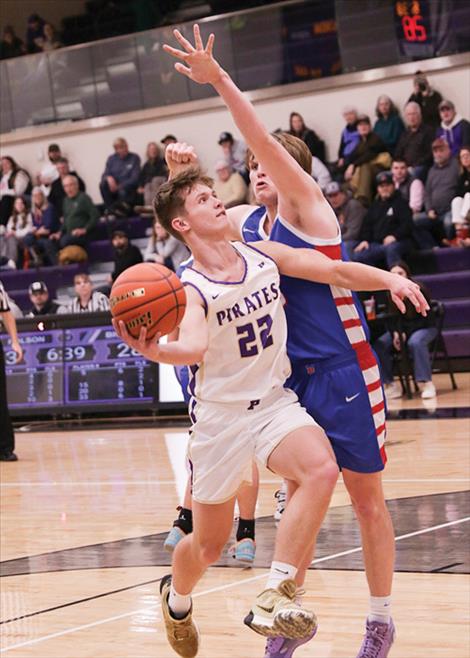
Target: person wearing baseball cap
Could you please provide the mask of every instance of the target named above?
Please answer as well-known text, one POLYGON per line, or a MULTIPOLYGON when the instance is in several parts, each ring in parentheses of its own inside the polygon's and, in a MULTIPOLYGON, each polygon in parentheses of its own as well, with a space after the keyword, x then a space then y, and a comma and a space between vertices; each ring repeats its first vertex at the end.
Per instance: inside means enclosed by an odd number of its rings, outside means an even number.
POLYGON ((164 136, 160 141, 165 147, 166 148, 169 144, 178 142, 177 141, 177 138, 172 134, 168 134, 164 136))
POLYGON ((218 141, 223 153, 222 157, 233 170, 239 173, 247 184, 249 184, 249 180, 248 171, 246 165, 246 144, 241 140, 234 139, 232 134, 224 130, 219 136, 218 141))
POLYGON ((448 142, 443 138, 436 138, 432 144, 432 151, 434 163, 428 173, 425 185, 424 212, 415 218, 415 226, 418 230, 420 245, 424 249, 448 245, 448 240, 453 239, 455 229, 452 222, 451 209, 452 200, 456 195, 459 178, 459 165, 457 159, 452 157, 448 142))
POLYGON ((458 157, 461 147, 470 145, 470 122, 457 113, 453 102, 448 100, 442 100, 439 105, 439 111, 441 123, 436 132, 436 137, 446 140, 451 150, 452 157, 458 157))
POLYGON ((360 240, 353 252, 353 260, 371 265, 380 266, 386 265, 389 270, 404 258, 412 245, 412 239, 413 223, 411 210, 399 191, 395 189, 392 173, 388 171, 383 171, 376 175, 377 197, 372 203, 364 219, 360 234, 360 240))
POLYGON ((351 193, 343 190, 338 182, 332 181, 326 185, 324 192, 325 196, 336 214, 341 230, 342 242, 344 243, 350 257, 354 248, 358 243, 361 229, 364 218, 366 214, 366 209, 360 202, 352 197, 351 193))
POLYGON ((45 282, 39 280, 31 283, 28 289, 29 296, 32 306, 30 310, 26 315, 26 317, 33 317, 41 315, 55 314, 58 307, 56 303, 50 299, 49 292, 45 282))
POLYGON ((375 175, 378 169, 391 167, 391 157, 386 147, 381 138, 372 131, 370 119, 367 114, 359 114, 357 117, 357 128, 360 138, 359 142, 351 153, 345 160, 346 167, 344 178, 349 184, 355 198, 368 207, 372 198, 372 183, 375 175))

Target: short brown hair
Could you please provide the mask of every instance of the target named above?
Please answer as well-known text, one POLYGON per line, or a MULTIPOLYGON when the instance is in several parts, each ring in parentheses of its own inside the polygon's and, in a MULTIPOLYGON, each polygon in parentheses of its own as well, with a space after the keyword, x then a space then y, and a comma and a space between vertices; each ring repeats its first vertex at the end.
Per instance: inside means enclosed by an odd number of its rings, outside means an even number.
POLYGON ((179 215, 185 212, 185 202, 188 195, 197 184, 207 185, 209 187, 213 188, 213 179, 203 173, 199 168, 191 167, 176 176, 172 179, 162 185, 158 191, 153 201, 153 208, 157 219, 160 224, 166 231, 179 240, 185 242, 181 233, 173 228, 172 224, 172 220, 179 215))
POLYGON ((85 280, 83 281, 87 282, 91 283, 91 280, 89 274, 85 273, 79 273, 75 275, 73 281, 74 285, 75 285, 81 280, 85 280))
MULTIPOLYGON (((285 149, 309 175, 311 175, 312 165, 312 155, 307 145, 299 138, 285 132, 276 132, 271 134, 274 139, 282 145, 285 149)), ((246 160, 249 168, 252 162, 256 161, 256 157, 252 151, 248 148, 246 160)))

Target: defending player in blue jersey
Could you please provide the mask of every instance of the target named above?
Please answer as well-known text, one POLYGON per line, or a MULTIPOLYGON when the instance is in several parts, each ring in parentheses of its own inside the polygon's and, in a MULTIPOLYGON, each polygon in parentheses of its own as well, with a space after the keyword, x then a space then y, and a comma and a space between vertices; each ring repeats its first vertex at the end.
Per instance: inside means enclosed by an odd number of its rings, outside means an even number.
MULTIPOLYGON (((360 309, 350 291, 342 287, 309 282, 287 276, 282 278, 281 288, 285 298, 289 328, 288 351, 294 368, 290 383, 311 415, 324 427, 333 448, 360 524, 365 564, 371 597, 371 609, 366 624, 366 634, 357 658, 386 658, 394 638, 394 627, 390 615, 390 601, 395 550, 393 527, 384 499, 381 476, 385 461, 385 408, 377 361, 367 341, 367 332, 360 309)), ((342 259, 342 250, 340 232, 333 212, 313 179, 277 144, 257 117, 250 103, 212 56, 213 34, 204 48, 196 25, 195 30, 195 49, 177 30, 174 34, 184 50, 166 47, 166 51, 186 63, 174 65, 178 71, 198 83, 210 83, 223 99, 257 160, 259 176, 272 181, 278 193, 278 215, 271 231, 271 239, 297 247, 321 251, 332 259, 342 259)), ((268 646, 267 657, 292 656, 292 646, 268 646)), ((305 547, 305 567, 311 562, 312 547, 305 547)))

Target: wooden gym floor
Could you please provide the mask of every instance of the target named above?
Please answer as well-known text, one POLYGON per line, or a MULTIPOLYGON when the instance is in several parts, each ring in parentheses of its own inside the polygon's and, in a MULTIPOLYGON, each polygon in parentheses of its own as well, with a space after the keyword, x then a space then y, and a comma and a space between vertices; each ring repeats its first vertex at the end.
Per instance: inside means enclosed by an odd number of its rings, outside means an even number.
MULTIPOLYGON (((185 484, 186 428, 120 429, 118 420, 113 429, 57 430, 45 427, 41 431, 17 432, 18 463, 1 463, 0 653, 12 658, 170 658, 174 655, 166 643, 157 592, 159 579, 168 571, 169 556, 162 549, 162 541, 173 519, 185 484)), ((448 376, 437 376, 438 402, 425 405, 419 398, 394 402, 390 406, 388 464, 384 474, 384 487, 394 521, 397 540, 397 569, 393 597, 393 613, 398 635, 389 658, 467 658, 470 654, 469 613, 469 483, 470 375, 459 374, 459 391, 451 392, 448 376)), ((344 487, 340 480, 320 537, 315 565, 308 574, 306 604, 316 609, 320 628, 314 641, 297 650, 294 658, 353 658, 359 649, 369 600, 362 564, 358 532, 344 487)), ((242 625, 242 620, 265 580, 275 531, 272 517, 279 480, 266 470, 261 475, 257 530, 256 567, 247 571, 232 565, 229 555, 208 571, 195 592, 195 614, 203 636, 200 658, 262 658, 265 640, 242 625)))

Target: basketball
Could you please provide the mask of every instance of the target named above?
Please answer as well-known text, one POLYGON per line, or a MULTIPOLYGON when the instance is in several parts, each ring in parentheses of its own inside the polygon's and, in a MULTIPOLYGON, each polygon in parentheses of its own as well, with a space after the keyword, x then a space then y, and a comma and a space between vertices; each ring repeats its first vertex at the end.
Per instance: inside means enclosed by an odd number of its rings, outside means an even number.
POLYGON ((186 305, 186 295, 183 285, 175 273, 163 265, 152 263, 140 263, 127 269, 117 278, 112 287, 110 297, 110 307, 112 315, 117 321, 123 321, 130 335, 138 339, 142 326, 147 328, 147 338, 151 338, 158 333, 166 335, 175 329, 180 323, 183 317, 186 305))

